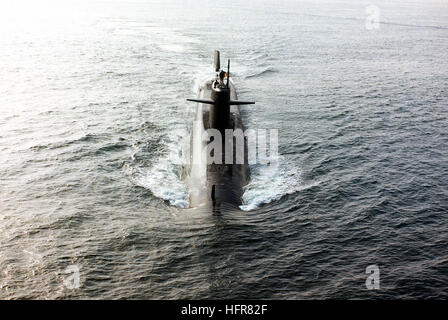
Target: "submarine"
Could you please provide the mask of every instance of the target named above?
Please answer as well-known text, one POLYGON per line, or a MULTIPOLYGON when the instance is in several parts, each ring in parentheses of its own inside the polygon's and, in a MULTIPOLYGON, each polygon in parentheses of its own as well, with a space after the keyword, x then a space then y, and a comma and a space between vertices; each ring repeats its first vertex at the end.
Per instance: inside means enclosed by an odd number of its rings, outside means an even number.
POLYGON ((247 139, 242 134, 244 129, 239 106, 251 104, 256 102, 238 100, 235 84, 230 79, 230 58, 227 62, 227 72, 220 68, 220 51, 214 50, 214 66, 215 76, 200 85, 196 98, 186 99, 188 101, 197 103, 190 139, 190 157, 189 165, 185 169, 186 181, 189 188, 189 197, 190 207, 211 206, 218 211, 222 206, 229 205, 238 208, 242 203, 243 188, 248 183, 250 175, 247 150, 247 139), (203 160, 206 154, 208 161, 203 160))

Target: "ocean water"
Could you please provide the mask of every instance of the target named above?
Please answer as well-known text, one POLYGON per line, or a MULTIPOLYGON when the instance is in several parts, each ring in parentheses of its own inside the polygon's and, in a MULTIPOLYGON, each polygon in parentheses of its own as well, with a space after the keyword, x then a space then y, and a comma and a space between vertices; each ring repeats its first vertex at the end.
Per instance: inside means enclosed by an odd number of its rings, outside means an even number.
POLYGON ((444 1, 232 1, 18 1, 1 1, 0 12, 0 298, 5 299, 119 299, 240 298, 265 299, 386 298, 448 298, 448 3, 444 1), (256 105, 242 107, 244 126, 253 129, 278 129, 280 161, 277 169, 253 164, 241 211, 229 208, 218 214, 207 209, 189 208, 188 188, 181 178, 182 166, 172 158, 184 149, 191 129, 195 105, 185 101, 212 72, 212 58, 215 48, 232 61, 232 75, 241 100, 256 100, 256 105), (366 290, 366 267, 376 264, 380 271, 380 290, 366 290), (80 287, 67 287, 67 267, 79 269, 80 287), (380 23, 369 23, 373 9, 380 23))

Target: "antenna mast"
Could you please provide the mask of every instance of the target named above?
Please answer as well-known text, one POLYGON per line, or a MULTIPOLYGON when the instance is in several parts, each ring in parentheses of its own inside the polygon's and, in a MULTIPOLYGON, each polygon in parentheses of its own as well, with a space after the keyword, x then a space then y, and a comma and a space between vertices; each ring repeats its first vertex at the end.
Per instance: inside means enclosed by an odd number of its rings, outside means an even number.
POLYGON ((226 87, 229 88, 230 71, 230 59, 228 59, 228 63, 227 74, 227 80, 226 87))

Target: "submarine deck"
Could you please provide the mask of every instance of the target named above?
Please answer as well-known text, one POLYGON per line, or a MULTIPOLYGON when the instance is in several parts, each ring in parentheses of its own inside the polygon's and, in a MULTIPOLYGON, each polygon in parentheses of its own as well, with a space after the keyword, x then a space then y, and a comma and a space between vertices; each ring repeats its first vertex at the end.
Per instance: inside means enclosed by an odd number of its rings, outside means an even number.
MULTIPOLYGON (((212 203, 214 207, 219 206, 222 202, 239 206, 242 204, 242 196, 244 192, 243 188, 247 183, 249 176, 249 168, 247 164, 247 145, 246 138, 244 138, 244 163, 240 164, 236 163, 235 159, 237 142, 234 136, 228 138, 233 139, 233 143, 223 135, 222 140, 222 151, 225 152, 225 146, 228 142, 233 144, 233 163, 225 163, 223 155, 222 159, 222 163, 215 163, 207 164, 206 169, 206 185, 203 191, 208 193, 203 199, 212 203)), ((230 105, 230 112, 229 127, 234 130, 239 129, 244 130, 239 107, 238 105, 230 105)), ((196 119, 202 118, 203 130, 211 129, 209 122, 209 115, 210 105, 198 103, 196 110, 196 119), (202 113, 202 116, 197 113, 202 113)), ((210 99, 211 95, 213 79, 204 83, 199 89, 198 98, 203 99, 210 99)), ((231 90, 231 100, 237 100, 237 94, 234 84, 230 81, 229 86, 231 90)))

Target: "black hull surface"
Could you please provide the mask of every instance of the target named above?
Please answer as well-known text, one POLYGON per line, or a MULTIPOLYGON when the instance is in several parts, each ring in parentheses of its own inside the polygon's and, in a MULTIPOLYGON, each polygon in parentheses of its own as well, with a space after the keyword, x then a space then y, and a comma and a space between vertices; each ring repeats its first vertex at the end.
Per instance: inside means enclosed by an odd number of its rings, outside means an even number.
MULTIPOLYGON (((209 164, 205 163, 198 163, 200 155, 206 147, 206 142, 201 141, 205 130, 211 129, 215 129, 209 115, 211 109, 213 105, 202 103, 197 103, 195 119, 193 126, 191 138, 190 157, 190 165, 187 169, 187 180, 190 192, 190 207, 208 206, 219 207, 222 205, 227 204, 238 206, 242 204, 243 187, 247 184, 249 177, 249 168, 247 164, 247 148, 246 139, 244 139, 244 164, 236 164, 234 160, 232 164, 225 163, 224 156, 221 164, 213 163, 209 164)), ((238 105, 231 105, 229 117, 226 128, 235 130, 238 129, 244 130, 238 105)), ((206 82, 199 88, 198 95, 198 99, 210 99, 212 92, 212 86, 214 79, 206 82)), ((234 86, 231 81, 229 85, 231 100, 237 100, 237 94, 234 86)), ((230 143, 226 140, 224 132, 222 132, 222 152, 225 153, 225 144, 230 143)), ((232 135, 233 143, 233 153, 235 161, 236 147, 237 143, 232 135)))

